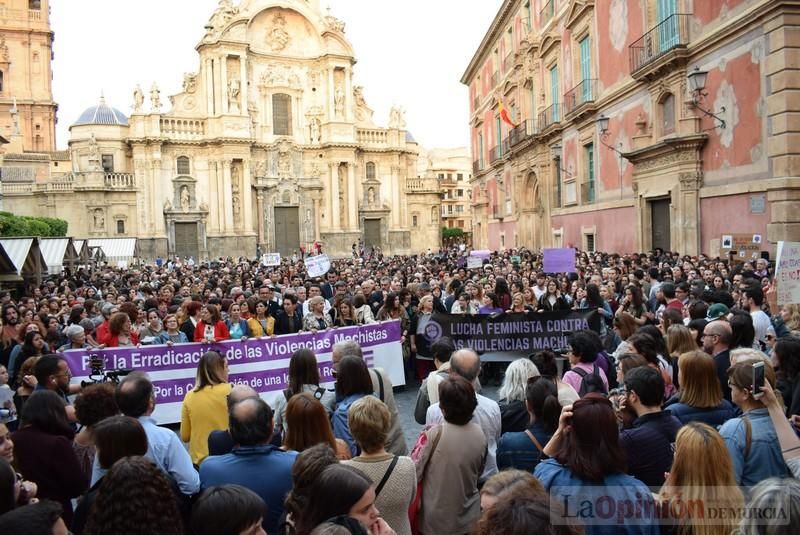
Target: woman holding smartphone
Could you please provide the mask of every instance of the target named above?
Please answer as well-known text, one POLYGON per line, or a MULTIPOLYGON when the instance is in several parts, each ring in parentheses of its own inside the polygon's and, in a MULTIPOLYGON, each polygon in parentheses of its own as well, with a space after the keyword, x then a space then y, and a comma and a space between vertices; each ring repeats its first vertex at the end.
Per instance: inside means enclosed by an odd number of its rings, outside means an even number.
POLYGON ((762 401, 761 387, 766 380, 773 387, 776 378, 774 370, 771 365, 761 360, 747 360, 735 363, 728 371, 728 382, 733 403, 740 407, 743 413, 741 417, 730 419, 722 425, 719 431, 725 442, 732 459, 736 481, 740 486, 749 487, 771 477, 789 477, 789 472, 784 461, 774 425, 770 419, 768 409, 762 401))

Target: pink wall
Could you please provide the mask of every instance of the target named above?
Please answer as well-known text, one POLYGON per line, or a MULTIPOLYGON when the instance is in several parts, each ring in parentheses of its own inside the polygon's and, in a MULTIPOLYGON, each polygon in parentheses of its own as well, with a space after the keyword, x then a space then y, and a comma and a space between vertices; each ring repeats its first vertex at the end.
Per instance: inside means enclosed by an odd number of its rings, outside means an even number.
POLYGON ((505 248, 510 248, 514 247, 514 236, 516 229, 516 222, 504 222, 500 223, 489 223, 487 228, 488 232, 488 248, 491 250, 499 250, 501 246, 500 236, 504 231, 505 235, 505 248))
POLYGON ((601 58, 597 63, 599 67, 599 78, 606 89, 628 75, 630 71, 629 64, 629 45, 643 36, 645 32, 642 6, 646 3, 641 0, 629 0, 621 2, 606 1, 595 2, 597 31, 595 39, 601 58))
POLYGON ((767 228, 770 218, 770 206, 767 202, 764 214, 750 214, 750 194, 741 194, 728 196, 705 198, 700 200, 701 226, 701 248, 702 252, 714 255, 719 251, 709 251, 710 239, 720 239, 723 234, 739 233, 746 234, 761 234, 766 245, 767 228))
POLYGON ((563 226, 563 246, 582 248, 582 236, 581 227, 596 227, 595 242, 596 249, 600 251, 623 253, 629 253, 636 252, 635 212, 633 207, 625 207, 586 213, 581 213, 552 217, 552 227, 557 229, 563 226))
MULTIPOLYGON (((632 185, 634 166, 620 160, 617 153, 595 140, 595 158, 599 165, 597 170, 598 182, 601 186, 598 191, 619 190, 619 182, 620 166, 623 166, 623 183, 627 188, 632 185)), ((621 116, 616 114, 609 118, 609 137, 604 142, 618 149, 621 142, 623 152, 630 150, 632 145, 631 138, 639 130, 635 123, 641 114, 649 122, 650 118, 644 114, 644 107, 638 105, 624 111, 621 116)))
POLYGON ((731 11, 742 4, 745 0, 718 0, 714 1, 704 0, 694 0, 693 7, 690 11, 704 25, 709 23, 718 18, 724 8, 730 16, 731 11))
MULTIPOLYGON (((762 120, 759 111, 759 102, 761 98, 761 86, 760 63, 754 62, 752 52, 747 52, 726 62, 723 70, 716 68, 708 72, 705 91, 708 95, 701 104, 703 108, 718 111, 725 106, 726 112, 719 114, 728 121, 725 129, 708 130, 709 138, 703 150, 703 161, 705 170, 717 170, 724 167, 735 167, 754 163, 751 150, 762 142, 762 120)), ((702 121, 702 128, 710 129, 716 120, 706 116, 702 121)))

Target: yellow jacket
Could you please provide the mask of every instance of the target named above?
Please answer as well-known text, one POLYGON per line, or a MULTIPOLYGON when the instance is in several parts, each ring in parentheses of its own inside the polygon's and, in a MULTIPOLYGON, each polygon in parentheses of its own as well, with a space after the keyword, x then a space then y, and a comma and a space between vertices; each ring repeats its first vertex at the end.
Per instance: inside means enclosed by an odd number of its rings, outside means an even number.
POLYGON ((208 437, 212 430, 228 430, 228 418, 227 397, 232 387, 230 383, 222 383, 212 386, 207 386, 199 391, 190 390, 186 395, 183 402, 180 430, 181 439, 189 444, 189 451, 193 464, 198 465, 208 456, 208 437))
POLYGON ((247 321, 248 326, 250 329, 252 337, 270 336, 274 334, 274 328, 275 320, 272 316, 267 316, 266 321, 267 325, 266 334, 259 320, 255 316, 251 316, 247 321))

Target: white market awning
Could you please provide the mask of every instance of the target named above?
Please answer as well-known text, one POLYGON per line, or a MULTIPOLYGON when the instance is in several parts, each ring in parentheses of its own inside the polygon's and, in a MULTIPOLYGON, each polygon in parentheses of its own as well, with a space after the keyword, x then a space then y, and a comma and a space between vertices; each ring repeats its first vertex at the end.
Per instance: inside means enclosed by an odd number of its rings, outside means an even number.
POLYGON ((118 267, 126 267, 134 261, 138 256, 137 238, 106 238, 102 239, 88 239, 88 245, 91 250, 98 247, 101 249, 104 254, 106 262, 110 265, 118 267))
POLYGON ((57 275, 61 273, 65 265, 70 266, 77 260, 77 253, 71 238, 40 238, 40 249, 43 257, 48 267, 48 270, 51 275, 57 275))

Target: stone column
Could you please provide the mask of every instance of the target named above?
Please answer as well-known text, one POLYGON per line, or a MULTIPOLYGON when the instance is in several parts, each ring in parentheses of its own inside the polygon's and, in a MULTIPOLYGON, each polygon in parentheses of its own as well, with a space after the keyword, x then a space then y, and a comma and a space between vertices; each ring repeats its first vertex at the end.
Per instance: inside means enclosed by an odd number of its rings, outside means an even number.
POLYGON ((227 232, 234 228, 232 205, 231 178, 231 170, 232 160, 226 158, 222 163, 222 191, 223 203, 224 225, 224 230, 227 232))
POLYGON ((228 97, 227 62, 226 56, 224 55, 219 59, 220 67, 220 76, 221 84, 219 90, 221 101, 221 109, 223 114, 227 114, 229 112, 228 105, 228 97))
POLYGON ((239 55, 240 69, 240 98, 241 102, 240 107, 240 115, 248 115, 248 85, 249 87, 246 66, 246 59, 244 55, 239 55))
POLYGON ((328 77, 329 81, 328 86, 328 107, 327 105, 328 113, 328 120, 333 122, 336 118, 335 109, 335 89, 336 91, 335 83, 334 68, 330 68, 328 72, 328 77))
POLYGON ((355 172, 355 166, 351 164, 348 167, 348 178, 347 191, 346 195, 348 199, 348 229, 355 231, 358 230, 359 225, 358 220, 358 209, 357 186, 358 184, 355 172))
POLYGON ((679 175, 679 184, 676 197, 672 204, 677 206, 677 216, 670 219, 677 224, 673 224, 671 229, 672 241, 671 248, 685 254, 694 256, 701 253, 699 220, 700 216, 700 209, 699 188, 703 177, 698 173, 685 172, 679 175))
POLYGON ((345 69, 344 72, 345 81, 344 86, 345 98, 344 105, 345 103, 344 115, 343 113, 346 122, 354 122, 354 120, 351 103, 352 95, 352 71, 349 69, 345 69))
POLYGON ((315 231, 314 233, 315 241, 320 241, 320 200, 318 195, 315 195, 313 199, 314 209, 315 231))
POLYGON ((207 113, 209 117, 215 115, 216 109, 214 99, 214 81, 213 76, 214 72, 213 65, 213 59, 207 59, 204 60, 204 77, 207 106, 207 113))
POLYGON ((767 229, 768 240, 773 243, 780 241, 800 241, 800 132, 800 75, 800 64, 796 61, 800 51, 800 12, 791 12, 788 3, 774 2, 775 10, 766 16, 763 29, 768 41, 768 54, 763 66, 771 93, 766 99, 769 137, 765 140, 773 178, 784 178, 783 184, 770 185, 767 192, 770 220, 767 229))
POLYGON ((265 246, 265 238, 264 215, 264 194, 263 190, 258 190, 256 195, 257 197, 257 215, 256 213, 257 220, 258 242, 259 246, 263 249, 265 246))
POLYGON ((390 193, 391 197, 390 206, 392 206, 391 219, 391 228, 396 228, 400 226, 400 204, 401 204, 399 183, 398 168, 397 166, 392 166, 391 171, 390 193))
POLYGON ((156 231, 156 222, 155 224, 157 209, 156 204, 156 185, 159 181, 160 169, 161 160, 155 159, 151 163, 151 168, 149 190, 148 207, 147 211, 148 231, 152 237, 156 231))
POLYGON ((243 172, 242 173, 241 195, 242 199, 242 215, 243 227, 248 233, 253 230, 252 197, 252 181, 250 161, 244 159, 242 168, 243 172))
POLYGON ((339 210, 338 173, 338 163, 332 163, 329 165, 330 171, 330 209, 328 213, 328 227, 330 231, 339 230, 339 210))

